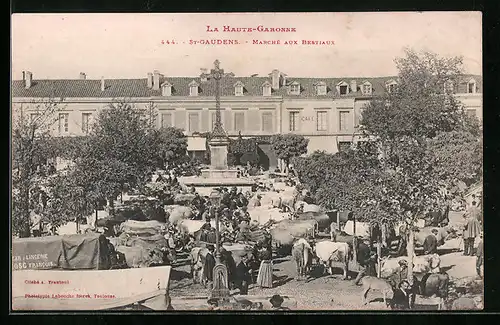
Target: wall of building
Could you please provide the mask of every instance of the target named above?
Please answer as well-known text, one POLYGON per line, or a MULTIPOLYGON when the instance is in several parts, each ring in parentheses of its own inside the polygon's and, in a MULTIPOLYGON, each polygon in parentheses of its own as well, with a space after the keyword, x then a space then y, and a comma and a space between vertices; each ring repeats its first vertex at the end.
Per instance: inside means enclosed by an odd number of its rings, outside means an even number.
MULTIPOLYGON (((308 154, 318 150, 334 153, 339 150, 339 143, 357 141, 357 128, 363 107, 369 103, 369 98, 334 98, 299 98, 275 96, 271 97, 246 97, 225 97, 221 98, 222 123, 229 136, 237 136, 240 131, 243 136, 253 136, 270 135, 282 133, 293 133, 302 135, 309 139, 308 154), (295 129, 291 124, 291 116, 295 112, 295 129)), ((184 129, 189 137, 195 132, 211 132, 215 117, 215 102, 213 97, 181 98, 174 98, 154 97, 152 98, 133 98, 129 99, 137 108, 144 109, 153 102, 156 108, 157 116, 157 126, 172 126, 184 129)), ((90 114, 90 124, 100 110, 108 106, 112 99, 108 98, 72 98, 67 100, 59 107, 60 111, 55 114, 52 129, 54 135, 71 136, 83 135, 83 114, 90 114), (58 114, 68 114, 67 132, 63 124, 61 134, 59 130, 58 114)), ((474 114, 482 121, 482 93, 473 94, 457 94, 457 98, 461 101, 470 114, 474 114)), ((27 119, 36 109, 36 105, 31 103, 29 99, 23 98, 13 98, 13 118, 16 119, 22 109, 27 119)), ((271 164, 275 164, 273 157, 271 164)))
POLYGON ((465 107, 467 113, 472 114, 474 114, 478 119, 482 121, 483 117, 482 106, 483 108, 482 97, 482 93, 475 93, 473 94, 458 94, 457 93, 456 98, 460 100, 465 107))

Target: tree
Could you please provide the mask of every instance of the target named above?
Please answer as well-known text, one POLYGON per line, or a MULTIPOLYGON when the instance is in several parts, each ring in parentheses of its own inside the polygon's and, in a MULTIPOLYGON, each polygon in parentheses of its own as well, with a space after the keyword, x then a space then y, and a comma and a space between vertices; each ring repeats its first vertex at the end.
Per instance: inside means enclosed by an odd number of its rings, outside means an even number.
POLYGON ((307 148, 309 140, 301 135, 291 134, 277 134, 272 136, 271 141, 271 145, 277 157, 285 162, 285 169, 288 170, 288 166, 291 158, 300 156, 307 153, 307 148))
POLYGON ((449 187, 454 187, 460 182, 470 185, 480 180, 482 173, 482 158, 483 154, 482 150, 483 144, 482 137, 475 136, 474 134, 465 130, 457 130, 455 131, 438 133, 436 137, 429 140, 428 147, 429 154, 434 154, 436 157, 436 163, 435 167, 440 179, 444 180, 449 187))
POLYGON ((182 129, 171 127, 166 127, 156 131, 155 135, 155 139, 159 148, 159 154, 162 162, 162 166, 169 165, 177 161, 185 159, 187 152, 187 139, 182 129))
POLYGON ((424 139, 436 136, 438 132, 445 132, 452 131, 463 122, 462 110, 463 106, 453 95, 453 91, 448 91, 449 85, 458 85, 462 74, 462 57, 440 58, 436 53, 424 52, 419 54, 412 50, 406 49, 406 56, 395 60, 399 72, 397 88, 389 93, 385 93, 372 100, 362 113, 361 129, 367 133, 376 136, 385 141, 389 141, 403 137, 408 137, 424 139))
POLYGON ((88 187, 88 182, 81 178, 86 176, 73 171, 67 174, 57 175, 49 181, 50 194, 50 198, 46 207, 42 212, 42 222, 50 224, 52 229, 56 229, 67 222, 72 221, 76 222, 77 227, 76 231, 79 232, 79 225, 82 217, 91 214, 95 207, 93 198, 91 197, 92 193, 88 187))
POLYGON ((84 179, 87 183, 84 187, 93 193, 94 199, 105 198, 109 200, 112 214, 113 212, 113 202, 122 191, 126 185, 133 187, 139 186, 146 182, 150 173, 158 164, 161 152, 158 139, 158 133, 150 127, 151 120, 149 116, 126 101, 113 101, 108 108, 100 112, 90 133, 82 144, 81 156, 76 159, 76 173, 87 175, 84 179))
POLYGON ((334 155, 316 153, 306 158, 297 159, 296 166, 300 179, 312 189, 318 203, 328 208, 353 211, 357 220, 368 222, 374 227, 382 229, 386 226, 404 222, 408 230, 408 251, 410 262, 409 281, 413 280, 411 271, 414 251, 413 242, 413 228, 417 219, 431 209, 442 208, 446 198, 443 194, 443 187, 448 187, 456 181, 477 180, 482 170, 480 129, 478 123, 464 114, 462 106, 447 89, 450 82, 459 82, 461 70, 461 58, 441 58, 432 53, 419 54, 407 49, 406 57, 395 59, 399 69, 398 88, 391 92, 374 98, 362 113, 361 130, 371 141, 334 155))
POLYGON ((13 115, 12 138, 12 165, 13 169, 12 182, 13 195, 12 216, 13 233, 17 234, 21 237, 29 237, 31 232, 30 229, 30 210, 31 193, 32 189, 38 185, 43 175, 43 168, 50 149, 51 128, 57 120, 57 113, 64 109, 63 99, 51 98, 31 102, 26 105, 22 105, 18 108, 12 110, 13 115))
POLYGON ((246 165, 247 161, 253 165, 256 165, 259 161, 259 157, 257 153, 257 144, 255 139, 242 139, 241 132, 236 140, 230 140, 229 149, 229 157, 228 161, 232 161, 234 165, 246 165))
MULTIPOLYGON (((458 57, 444 58, 430 52, 418 53, 406 49, 406 57, 395 59, 399 70, 398 85, 397 89, 387 95, 374 99, 362 114, 362 129, 365 134, 377 139, 382 153, 381 191, 375 191, 375 199, 378 209, 371 219, 381 220, 385 218, 389 222, 406 221, 409 229, 408 252, 410 262, 408 280, 413 282, 413 228, 417 219, 430 209, 444 204, 445 197, 442 193, 444 175, 444 181, 463 177, 448 163, 460 157, 454 153, 448 153, 455 158, 447 157, 446 150, 450 149, 450 145, 444 143, 450 140, 450 136, 457 135, 470 126, 460 102, 452 95, 450 84, 457 85, 462 73, 462 59, 458 57)), ((462 149, 464 144, 469 143, 472 138, 465 136, 460 138, 462 149)))

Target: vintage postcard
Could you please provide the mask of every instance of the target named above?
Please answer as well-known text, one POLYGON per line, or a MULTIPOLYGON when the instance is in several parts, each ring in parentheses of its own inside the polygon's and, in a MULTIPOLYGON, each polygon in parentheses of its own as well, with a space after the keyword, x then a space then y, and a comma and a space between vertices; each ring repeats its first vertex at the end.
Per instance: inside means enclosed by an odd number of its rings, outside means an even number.
POLYGON ((16 14, 12 16, 11 143, 12 151, 11 226, 11 308, 12 312, 138 310, 185 311, 251 310, 260 311, 329 310, 483 310, 482 97, 482 17, 480 12, 359 12, 353 13, 55 14, 16 14))

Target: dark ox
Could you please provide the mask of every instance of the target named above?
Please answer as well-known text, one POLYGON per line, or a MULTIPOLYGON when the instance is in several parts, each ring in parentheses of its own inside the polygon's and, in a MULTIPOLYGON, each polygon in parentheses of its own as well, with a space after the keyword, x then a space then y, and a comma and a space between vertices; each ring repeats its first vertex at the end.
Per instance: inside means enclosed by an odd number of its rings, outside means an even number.
POLYGON ((297 219, 300 220, 316 220, 318 223, 318 231, 322 231, 326 229, 329 229, 331 222, 333 221, 329 215, 323 212, 314 212, 310 211, 308 212, 298 213, 297 215, 297 219))
POLYGON ((413 284, 411 290, 411 308, 413 308, 415 303, 416 295, 419 295, 425 297, 430 297, 434 296, 439 297, 443 299, 447 299, 448 295, 449 281, 449 275, 445 273, 414 273, 413 284))

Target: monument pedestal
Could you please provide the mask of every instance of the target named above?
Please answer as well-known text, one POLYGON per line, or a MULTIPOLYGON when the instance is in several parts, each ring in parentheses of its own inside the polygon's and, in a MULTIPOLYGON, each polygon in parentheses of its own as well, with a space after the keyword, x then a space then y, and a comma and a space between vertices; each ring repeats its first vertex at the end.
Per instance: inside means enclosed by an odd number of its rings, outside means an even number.
POLYGON ((229 139, 225 137, 215 137, 210 140, 209 145, 211 156, 211 164, 210 169, 202 170, 201 173, 202 173, 201 177, 183 177, 178 180, 187 187, 195 187, 196 191, 202 195, 209 195, 213 189, 220 187, 235 187, 239 190, 246 191, 250 191, 255 182, 252 180, 244 178, 238 178, 237 175, 238 171, 233 169, 228 168, 227 158, 229 142, 229 139))
POLYGON ((207 169, 205 170, 201 170, 202 178, 209 179, 234 179, 238 178, 237 175, 238 171, 236 170, 232 170, 228 169, 224 170, 214 169, 207 169))

